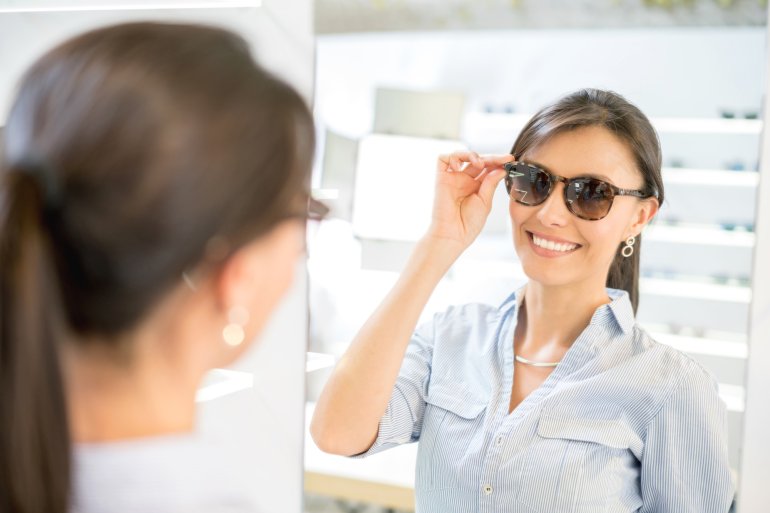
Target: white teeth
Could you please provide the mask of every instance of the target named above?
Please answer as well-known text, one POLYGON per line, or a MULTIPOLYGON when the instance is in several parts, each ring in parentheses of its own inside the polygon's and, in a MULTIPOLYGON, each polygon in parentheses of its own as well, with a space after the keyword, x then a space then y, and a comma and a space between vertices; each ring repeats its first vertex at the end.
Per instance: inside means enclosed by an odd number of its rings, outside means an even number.
POLYGON ((561 243, 556 243, 552 241, 544 239, 538 237, 533 234, 532 237, 535 244, 539 247, 550 250, 560 252, 565 252, 570 251, 574 249, 578 246, 577 244, 561 243))

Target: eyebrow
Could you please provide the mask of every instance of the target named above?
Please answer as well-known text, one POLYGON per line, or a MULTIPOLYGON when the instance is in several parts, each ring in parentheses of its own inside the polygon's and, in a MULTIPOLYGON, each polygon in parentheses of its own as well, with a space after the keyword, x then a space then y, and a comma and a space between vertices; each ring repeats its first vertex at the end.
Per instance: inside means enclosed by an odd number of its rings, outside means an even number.
MULTIPOLYGON (((606 176, 601 174, 590 172, 579 174, 572 179, 584 177, 595 178, 606 182, 614 185, 613 181, 606 176)), ((529 159, 520 160, 526 163, 531 164, 548 172, 552 174, 556 174, 548 167, 542 164, 529 159)))

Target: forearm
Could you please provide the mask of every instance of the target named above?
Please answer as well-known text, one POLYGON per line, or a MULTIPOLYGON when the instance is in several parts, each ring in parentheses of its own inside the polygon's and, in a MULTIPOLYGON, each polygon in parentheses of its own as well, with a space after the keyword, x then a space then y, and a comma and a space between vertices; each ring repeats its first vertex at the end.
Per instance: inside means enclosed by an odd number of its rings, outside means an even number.
POLYGON ((335 368, 318 401, 311 425, 311 433, 318 446, 329 452, 350 455, 362 452, 369 448, 377 436, 379 421, 386 409, 401 366, 404 355, 421 313, 434 289, 463 250, 457 243, 427 237, 418 243, 398 281, 377 309, 363 326, 335 368))

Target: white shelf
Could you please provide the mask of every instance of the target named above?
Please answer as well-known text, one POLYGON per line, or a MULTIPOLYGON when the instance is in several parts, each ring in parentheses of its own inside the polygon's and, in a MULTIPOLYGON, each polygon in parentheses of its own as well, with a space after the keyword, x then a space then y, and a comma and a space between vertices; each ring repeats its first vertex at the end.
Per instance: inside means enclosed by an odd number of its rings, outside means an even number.
POLYGON ((727 341, 694 337, 683 336, 657 332, 650 334, 652 338, 658 342, 672 347, 682 352, 710 356, 715 356, 736 359, 746 359, 748 355, 748 350, 746 342, 727 341))
POLYGON ((641 278, 640 283, 640 293, 645 294, 652 294, 677 298, 688 298, 700 300, 710 300, 725 303, 736 303, 748 306, 751 300, 751 291, 750 287, 744 287, 707 283, 689 282, 651 278, 641 278))
POLYGON ((704 186, 714 186, 721 187, 725 186, 736 187, 756 188, 759 182, 759 173, 752 171, 740 171, 709 169, 679 168, 663 167, 662 172, 665 184, 689 185, 704 186))
POLYGON ((705 246, 734 247, 748 249, 754 248, 755 236, 753 232, 728 230, 718 228, 695 226, 673 226, 658 224, 652 224, 644 233, 645 242, 650 241, 678 244, 695 244, 705 246))
POLYGON ((196 402, 204 402, 219 398, 244 390, 253 388, 254 382, 254 375, 248 372, 225 369, 213 369, 207 373, 202 385, 198 390, 196 394, 196 402))
POLYGON ((663 133, 713 134, 735 134, 758 135, 761 133, 762 125, 762 121, 757 119, 736 119, 714 118, 651 118, 651 122, 657 131, 663 133))
POLYGON ((325 368, 333 367, 336 363, 336 357, 330 354, 311 352, 307 352, 306 367, 306 371, 307 373, 325 368))
POLYGON ((720 383, 719 386, 719 396, 724 401, 728 411, 735 412, 744 412, 745 408, 745 388, 737 385, 731 385, 720 383))

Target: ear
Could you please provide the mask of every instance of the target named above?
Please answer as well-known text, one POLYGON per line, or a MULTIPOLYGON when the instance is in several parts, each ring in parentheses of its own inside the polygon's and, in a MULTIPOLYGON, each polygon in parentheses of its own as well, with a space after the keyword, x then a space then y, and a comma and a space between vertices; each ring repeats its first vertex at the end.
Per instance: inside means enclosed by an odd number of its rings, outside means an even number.
POLYGON ((221 265, 214 282, 218 307, 226 317, 230 308, 237 306, 246 308, 251 313, 252 325, 258 328, 273 309, 291 284, 297 260, 304 248, 304 225, 294 220, 288 220, 281 223, 257 239, 236 249, 221 265))
POLYGON ((652 220, 659 210, 659 204, 657 198, 646 198, 648 199, 641 200, 632 218, 632 222, 627 229, 626 239, 632 236, 636 237, 640 234, 645 226, 652 220))
POLYGON ((218 307, 224 316, 227 316, 229 309, 235 306, 246 306, 251 303, 254 292, 258 288, 260 261, 262 257, 262 245, 257 241, 239 248, 225 259, 222 263, 214 281, 216 299, 218 307))

